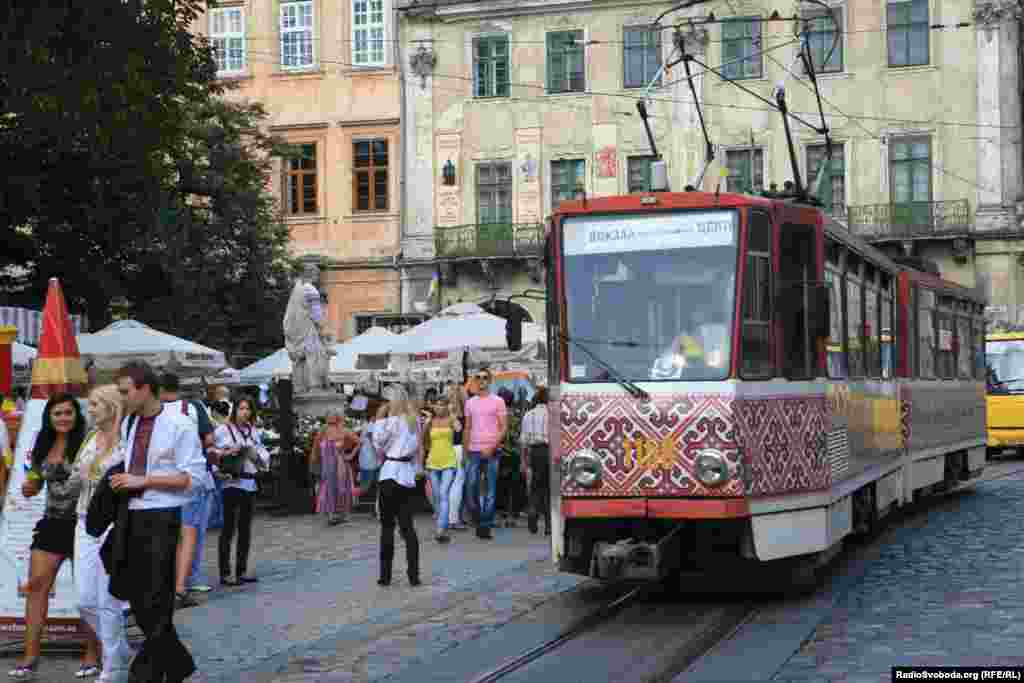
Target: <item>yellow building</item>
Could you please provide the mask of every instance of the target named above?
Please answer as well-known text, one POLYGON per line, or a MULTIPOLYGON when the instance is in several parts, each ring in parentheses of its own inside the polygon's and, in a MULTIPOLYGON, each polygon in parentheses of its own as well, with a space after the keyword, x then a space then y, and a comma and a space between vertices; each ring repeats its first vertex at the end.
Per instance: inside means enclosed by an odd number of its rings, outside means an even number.
POLYGON ((394 263, 400 247, 402 141, 400 127, 400 69, 395 57, 395 15, 389 0, 353 0, 339 4, 315 0, 246 0, 212 3, 207 13, 196 21, 195 31, 210 37, 216 51, 220 77, 235 86, 228 97, 261 102, 269 113, 269 130, 301 148, 302 157, 280 163, 269 181, 291 233, 294 253, 317 261, 322 266, 320 288, 326 294, 330 328, 342 340, 375 323, 390 322, 399 311, 399 277, 394 263))
MULTIPOLYGON (((987 5, 948 0, 829 0, 832 16, 808 3, 726 0, 670 14, 657 32, 649 27, 670 3, 617 4, 558 0, 518 3, 491 0, 401 4, 400 41, 410 76, 404 81, 406 155, 404 173, 412 192, 404 215, 403 260, 410 286, 405 289, 404 310, 423 309, 437 303, 425 295, 432 273, 440 273, 441 304, 462 300, 482 302, 542 286, 537 263, 540 225, 560 199, 580 193, 596 196, 647 190, 652 150, 635 107, 647 83, 657 80, 648 105, 655 143, 667 163, 671 190, 694 182, 704 161, 705 144, 682 64, 657 77, 659 64, 676 56, 672 24, 682 24, 680 39, 694 57, 695 87, 717 157, 702 182, 705 189, 760 191, 794 178, 780 114, 715 73, 721 73, 771 102, 776 84, 783 81, 791 112, 819 126, 818 106, 797 55, 793 21, 766 21, 774 10, 811 19, 808 44, 817 72, 834 147, 819 197, 836 220, 895 255, 923 257, 937 263, 944 277, 988 291, 992 316, 1024 321, 1023 250, 1019 241, 1021 186, 1020 105, 1017 24, 987 5), (692 26, 685 21, 707 19, 710 7, 716 20, 692 26)), ((795 151, 805 185, 826 156, 823 136, 793 120, 795 151)), ((543 307, 521 300, 539 322, 543 307)))

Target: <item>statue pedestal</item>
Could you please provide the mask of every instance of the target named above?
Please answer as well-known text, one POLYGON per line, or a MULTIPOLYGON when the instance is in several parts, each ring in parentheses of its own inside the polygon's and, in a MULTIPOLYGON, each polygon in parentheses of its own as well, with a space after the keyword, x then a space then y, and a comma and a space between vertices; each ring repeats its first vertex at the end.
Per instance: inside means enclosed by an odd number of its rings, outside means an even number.
POLYGON ((294 395, 292 400, 294 412, 299 415, 320 418, 325 417, 328 411, 333 408, 338 409, 344 414, 344 396, 335 391, 325 390, 318 390, 294 395))

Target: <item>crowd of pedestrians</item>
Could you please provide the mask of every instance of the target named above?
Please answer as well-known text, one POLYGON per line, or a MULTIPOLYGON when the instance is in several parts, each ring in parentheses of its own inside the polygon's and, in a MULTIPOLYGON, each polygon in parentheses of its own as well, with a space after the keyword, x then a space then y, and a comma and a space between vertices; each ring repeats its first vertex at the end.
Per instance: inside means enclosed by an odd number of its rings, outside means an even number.
MULTIPOLYGON (((45 512, 33 532, 28 580, 18 589, 26 596, 25 654, 8 674, 15 679, 31 679, 38 673, 40 647, 51 591, 63 561, 72 559, 81 615, 88 637, 77 677, 120 682, 131 672, 133 681, 175 683, 191 676, 197 668, 173 624, 173 610, 197 604, 191 593, 213 591, 202 575, 201 564, 206 532, 222 516, 218 548, 219 585, 231 587, 258 581, 248 570, 257 475, 269 467, 270 456, 254 424, 256 405, 248 396, 232 401, 224 386, 212 389, 204 403, 182 398, 177 376, 159 376, 145 363, 126 364, 112 384, 94 387, 88 397, 88 423, 79 401, 67 393, 52 397, 46 404, 21 494, 30 498, 46 490, 45 512), (134 652, 125 638, 125 617, 130 611, 145 636, 140 650, 134 652)), ((421 485, 432 506, 436 543, 451 544, 451 532, 474 527, 479 540, 493 539, 502 455, 520 462, 515 471, 522 479, 506 486, 529 486, 529 529, 537 534, 541 518, 550 534, 546 392, 540 388, 519 429, 510 424, 510 397, 491 394, 492 374, 483 369, 465 385, 453 385, 427 402, 413 400, 401 385, 386 387, 382 401, 359 430, 348 430, 340 410, 327 415, 324 429, 316 436, 310 457, 318 477, 315 508, 330 527, 347 521, 356 502, 371 497, 380 526, 379 586, 392 584, 396 529, 404 538, 408 583, 415 587, 421 584, 420 547, 412 516, 422 503, 421 485)))

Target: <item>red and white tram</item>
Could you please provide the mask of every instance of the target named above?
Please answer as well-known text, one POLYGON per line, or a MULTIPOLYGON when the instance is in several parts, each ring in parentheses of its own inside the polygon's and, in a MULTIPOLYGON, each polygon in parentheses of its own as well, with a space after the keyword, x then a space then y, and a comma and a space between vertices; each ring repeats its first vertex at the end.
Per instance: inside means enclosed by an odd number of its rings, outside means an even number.
POLYGON ((690 191, 639 194, 563 203, 551 220, 548 242, 547 320, 549 325, 552 468, 553 552, 561 570, 606 579, 657 579, 679 571, 756 562, 807 569, 828 561, 849 534, 870 529, 891 510, 923 495, 955 487, 978 477, 985 465, 984 302, 964 288, 897 263, 838 226, 832 227, 814 205, 784 199, 690 191))

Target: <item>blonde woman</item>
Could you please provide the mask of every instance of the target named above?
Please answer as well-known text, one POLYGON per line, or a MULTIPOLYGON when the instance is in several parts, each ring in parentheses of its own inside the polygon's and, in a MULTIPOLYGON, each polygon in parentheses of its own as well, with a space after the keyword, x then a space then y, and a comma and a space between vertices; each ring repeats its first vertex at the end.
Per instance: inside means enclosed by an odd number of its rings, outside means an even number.
POLYGON ((465 470, 463 464, 462 420, 464 415, 465 389, 461 385, 455 384, 450 387, 448 393, 448 408, 453 424, 454 431, 453 438, 453 447, 456 459, 455 477, 449 492, 449 529, 457 531, 464 531, 467 527, 463 521, 462 507, 465 482, 465 470))
POLYGON ((379 585, 387 587, 391 583, 394 552, 394 536, 396 520, 406 545, 408 579, 411 586, 420 586, 419 545, 412 517, 416 493, 416 479, 422 476, 422 451, 415 407, 409 400, 406 391, 398 385, 387 389, 390 417, 386 417, 383 406, 378 412, 379 425, 372 436, 376 450, 383 458, 379 476, 379 499, 381 526, 380 571, 379 585))
POLYGON ((423 439, 425 449, 428 454, 425 459, 427 472, 430 478, 437 531, 435 538, 438 543, 447 543, 451 540, 448 535, 450 490, 455 479, 457 459, 453 444, 453 439, 458 421, 451 417, 446 403, 440 403, 433 408, 433 415, 428 427, 427 437, 423 439))
POLYGON ((108 384, 97 387, 90 393, 87 410, 95 428, 87 435, 71 475, 72 479, 79 479, 81 483, 77 506, 78 519, 74 551, 74 573, 82 619, 99 638, 102 652, 102 672, 99 681, 116 681, 125 676, 134 651, 127 642, 124 626, 123 611, 127 604, 109 594, 110 578, 103 565, 99 552, 110 531, 109 527, 98 539, 86 533, 86 519, 91 499, 106 471, 121 460, 120 443, 120 427, 123 411, 121 396, 116 385, 108 384))

